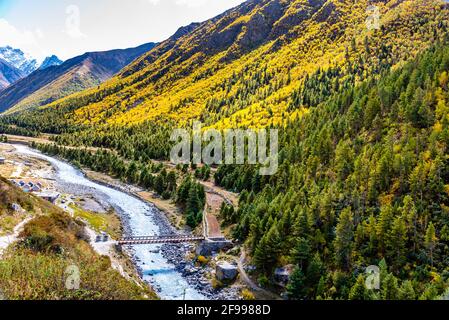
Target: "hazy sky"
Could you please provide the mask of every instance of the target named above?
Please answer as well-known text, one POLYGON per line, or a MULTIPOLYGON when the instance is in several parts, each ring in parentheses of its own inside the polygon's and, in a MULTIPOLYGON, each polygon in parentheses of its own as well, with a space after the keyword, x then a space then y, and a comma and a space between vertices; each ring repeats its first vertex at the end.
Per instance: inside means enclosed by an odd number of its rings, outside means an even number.
POLYGON ((149 42, 158 42, 164 40, 174 33, 179 27, 209 19, 245 1, 243 0, 37 0, 0 0, 0 46, 8 45, 21 49, 35 57, 41 59, 54 53, 64 60, 89 51, 97 51, 132 47, 149 42))

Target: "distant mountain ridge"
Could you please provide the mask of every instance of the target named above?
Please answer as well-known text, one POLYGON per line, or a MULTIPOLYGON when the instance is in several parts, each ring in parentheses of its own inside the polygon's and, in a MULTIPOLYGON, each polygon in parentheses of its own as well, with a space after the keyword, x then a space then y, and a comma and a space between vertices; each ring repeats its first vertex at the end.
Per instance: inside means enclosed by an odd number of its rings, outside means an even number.
POLYGON ((57 66, 58 57, 50 57, 40 69, 35 71, 27 77, 15 83, 0 93, 0 112, 4 112, 14 106, 14 108, 11 112, 18 110, 24 110, 46 104, 68 95, 100 84, 114 75, 127 65, 143 54, 151 50, 156 45, 153 43, 149 43, 134 48, 113 50, 102 52, 92 52, 84 54, 68 60, 57 66))
POLYGON ((21 79, 29 75, 39 69, 44 69, 52 66, 56 66, 62 64, 62 61, 57 56, 53 55, 48 57, 39 65, 37 60, 26 54, 22 50, 13 48, 10 45, 5 47, 0 47, 0 90, 2 90, 21 79))
POLYGON ((78 124, 97 124, 128 125, 163 117, 173 119, 182 125, 193 119, 199 119, 215 127, 246 126, 255 127, 280 123, 297 116, 311 105, 305 105, 297 110, 291 107, 293 94, 315 72, 337 66, 342 69, 342 77, 355 67, 362 71, 346 80, 353 83, 365 79, 368 75, 379 74, 382 69, 399 64, 410 59, 433 43, 444 32, 449 16, 446 3, 438 0, 360 0, 249 0, 212 19, 180 28, 176 34, 160 44, 125 68, 115 77, 96 88, 77 93, 46 105, 50 108, 65 109, 69 111, 65 116, 78 124), (367 26, 367 7, 374 3, 380 8, 380 30, 370 30, 367 26))
POLYGON ((22 50, 13 48, 10 45, 5 47, 0 47, 0 58, 7 62, 19 70, 26 76, 30 74, 38 68, 38 64, 37 60, 24 53, 22 50))

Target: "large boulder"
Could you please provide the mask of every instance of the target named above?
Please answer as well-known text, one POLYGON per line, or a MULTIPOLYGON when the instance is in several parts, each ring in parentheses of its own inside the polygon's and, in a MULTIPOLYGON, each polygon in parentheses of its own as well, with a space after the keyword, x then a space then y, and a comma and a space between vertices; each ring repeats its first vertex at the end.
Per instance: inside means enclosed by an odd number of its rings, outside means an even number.
POLYGON ((11 206, 12 210, 14 210, 16 212, 21 212, 23 210, 21 206, 19 204, 15 203, 14 202, 11 206))
POLYGON ((234 281, 238 274, 238 268, 237 266, 224 261, 220 262, 218 262, 216 268, 216 276, 217 280, 224 282, 234 281))
POLYGON ((284 286, 287 285, 293 272, 294 268, 294 266, 292 265, 287 265, 287 266, 280 268, 275 269, 274 276, 275 281, 279 284, 284 286))
POLYGON ((198 245, 196 250, 196 254, 199 256, 203 256, 207 257, 212 255, 212 254, 228 248, 232 247, 232 242, 225 240, 221 241, 217 241, 205 240, 198 245))

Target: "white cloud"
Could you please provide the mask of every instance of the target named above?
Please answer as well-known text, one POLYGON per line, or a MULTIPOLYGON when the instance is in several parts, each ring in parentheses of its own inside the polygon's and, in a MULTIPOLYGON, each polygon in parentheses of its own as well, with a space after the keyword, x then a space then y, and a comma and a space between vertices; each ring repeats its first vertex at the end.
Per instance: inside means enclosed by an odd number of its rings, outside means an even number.
POLYGON ((44 34, 40 29, 32 30, 21 30, 17 28, 4 19, 2 17, 0 20, 0 46, 6 46, 8 45, 14 48, 20 48, 25 52, 30 54, 34 57, 38 59, 42 59, 45 54, 39 44, 38 40, 44 38, 44 34))
POLYGON ((36 39, 37 37, 37 33, 27 30, 19 30, 8 22, 8 21, 4 19, 0 19, 0 43, 5 44, 16 45, 32 45, 37 43, 36 39))
POLYGON ((181 6, 196 7, 200 7, 208 3, 208 0, 176 0, 176 4, 181 6))
POLYGON ((19 48, 38 58, 45 51, 46 56, 54 54, 65 60, 88 51, 99 51, 131 47, 153 41, 163 41, 173 34, 179 27, 197 21, 205 21, 244 1, 245 0, 136 0, 132 1, 114 0, 66 0, 62 1, 48 0, 21 0, 11 2, 11 8, 6 16, 0 16, 10 22, 8 27, 3 20, 0 35, 0 42, 19 48))
POLYGON ((43 32, 42 30, 38 28, 38 30, 37 28, 35 32, 37 37, 37 38, 42 39, 45 37, 43 32))
POLYGON ((149 5, 156 6, 160 4, 162 0, 140 0, 140 3, 145 6, 146 5, 151 4, 149 5))

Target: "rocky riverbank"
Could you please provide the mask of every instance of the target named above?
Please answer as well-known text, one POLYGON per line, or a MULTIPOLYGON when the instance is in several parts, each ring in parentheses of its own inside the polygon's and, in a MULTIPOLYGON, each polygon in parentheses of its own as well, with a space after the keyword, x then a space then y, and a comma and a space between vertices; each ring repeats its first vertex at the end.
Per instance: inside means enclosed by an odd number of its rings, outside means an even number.
MULTIPOLYGON (((240 288, 234 286, 222 288, 214 288, 211 281, 214 271, 210 266, 197 266, 194 261, 190 258, 195 251, 195 246, 191 244, 166 244, 160 246, 158 250, 169 263, 175 266, 176 271, 180 273, 192 287, 211 300, 234 300, 241 299, 240 288)), ((159 229, 159 235, 163 236, 172 235, 189 235, 188 231, 179 231, 170 223, 165 215, 161 211, 157 210, 161 214, 153 214, 151 217, 159 229)), ((96 182, 125 193, 144 201, 138 194, 141 190, 136 187, 124 184, 111 179, 105 180, 97 178, 92 180, 96 182)), ((138 266, 140 261, 136 256, 132 246, 124 249, 130 256, 135 265, 138 266)), ((122 214, 122 221, 126 235, 133 235, 127 222, 127 216, 122 214)), ((154 281, 151 285, 156 292, 161 290, 154 281)), ((138 274, 143 278, 143 268, 137 267, 138 274)), ((145 201, 151 206, 156 207, 152 203, 145 201)))
MULTIPOLYGON (((161 246, 161 252, 165 259, 166 258, 169 263, 174 265, 177 271, 182 274, 190 285, 203 294, 212 300, 233 300, 240 299, 240 289, 236 287, 214 288, 211 281, 214 271, 210 265, 198 266, 192 258, 196 248, 194 244, 184 244, 170 245, 166 244, 161 246)), ((161 230, 161 235, 183 234, 175 230, 162 215, 158 215, 156 218, 156 224, 158 224, 161 230)))
MULTIPOLYGON (((228 287, 220 289, 215 289, 211 282, 211 277, 214 271, 210 266, 199 267, 195 265, 195 261, 191 259, 192 253, 194 253, 196 248, 194 244, 164 244, 157 249, 169 263, 175 266, 175 270, 181 274, 189 284, 202 294, 206 296, 211 300, 235 300, 241 297, 239 288, 233 287, 228 287)), ((170 224, 170 223, 164 214, 155 214, 151 216, 154 222, 159 228, 159 235, 163 236, 176 235, 190 235, 187 231, 180 231, 170 224)), ((127 192, 131 195, 135 196, 135 188, 131 186, 124 186, 117 183, 115 186, 111 186, 123 192, 127 192)), ((139 262, 132 247, 126 249, 135 265, 139 262)), ((126 217, 124 221, 125 234, 132 234, 126 222, 126 217)), ((157 293, 160 289, 156 283, 150 283, 157 293)), ((138 274, 143 278, 143 270, 137 266, 138 274)), ((154 206, 150 202, 149 205, 154 206)))

